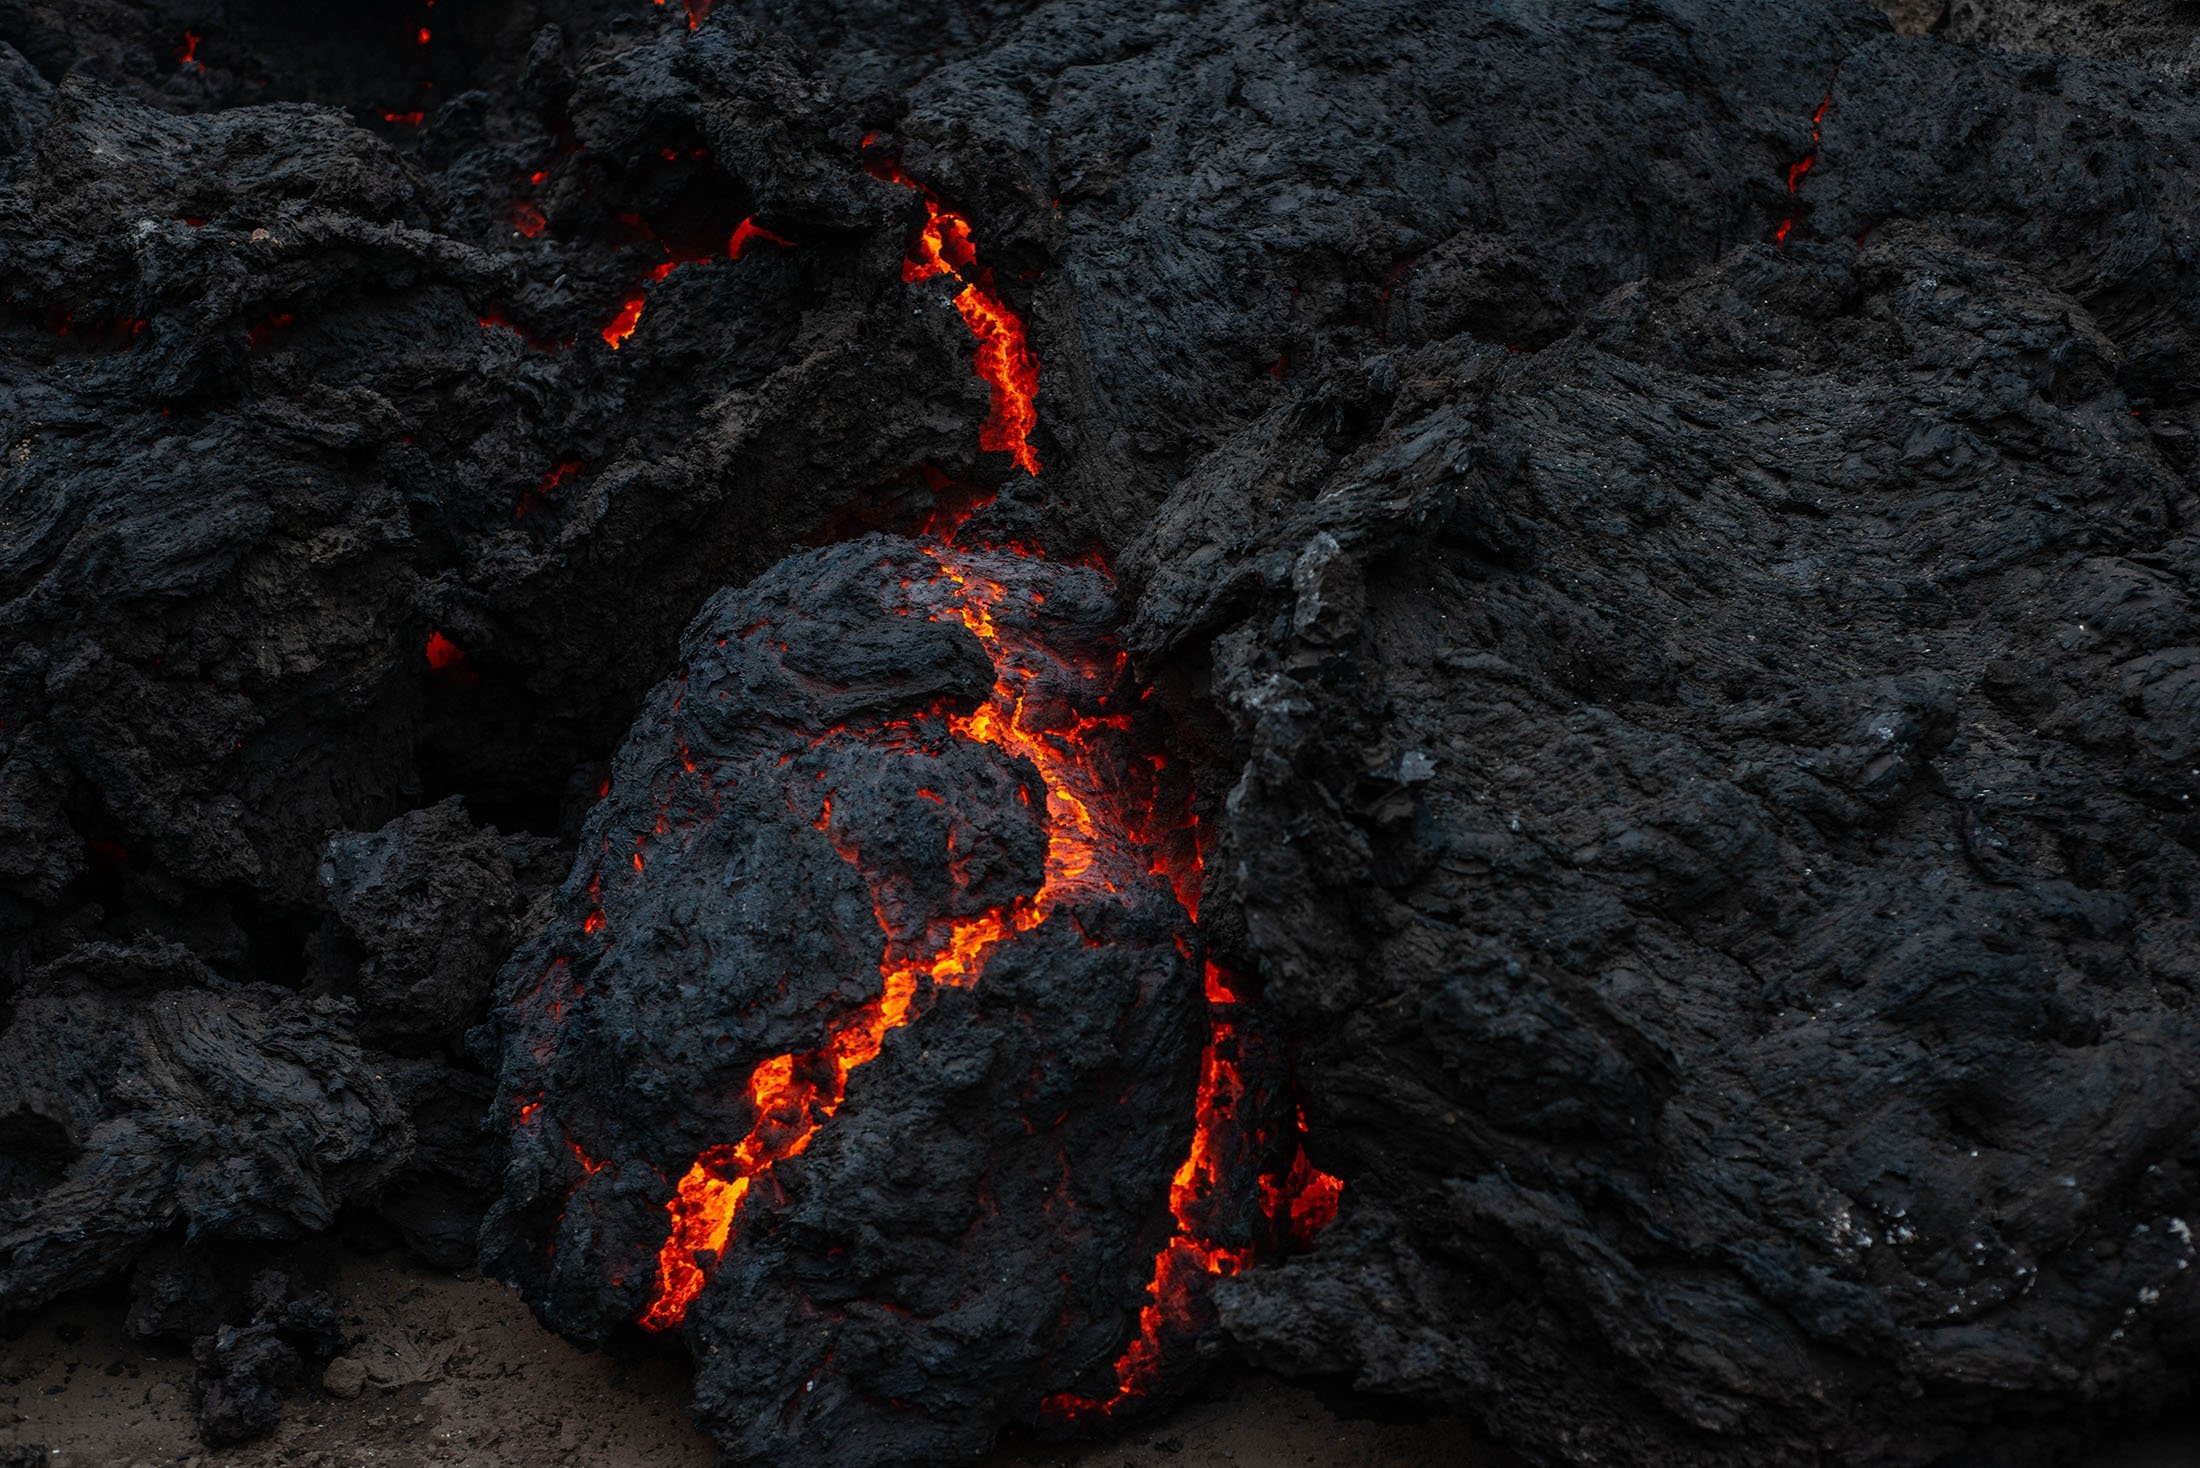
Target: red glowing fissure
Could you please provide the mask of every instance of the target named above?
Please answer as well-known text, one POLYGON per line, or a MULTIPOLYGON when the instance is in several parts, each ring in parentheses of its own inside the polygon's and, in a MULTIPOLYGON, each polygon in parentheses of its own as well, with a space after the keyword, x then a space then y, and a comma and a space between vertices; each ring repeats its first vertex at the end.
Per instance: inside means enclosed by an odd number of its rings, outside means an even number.
MULTIPOLYGON (((850 1074, 880 1054, 885 1034, 915 1020, 930 992, 978 983, 995 948, 1044 922, 1059 903, 1081 891, 1114 890, 1106 874, 1126 870, 1125 854, 1146 852, 1128 863, 1166 877, 1190 919, 1195 918, 1201 870, 1194 818, 1186 811, 1187 855, 1172 861, 1162 834, 1118 806, 1087 736, 1129 733, 1128 716, 1078 719, 1071 728, 1048 727, 1026 706, 1027 660, 997 614, 1007 589, 980 575, 950 540, 926 548, 952 598, 934 618, 957 620, 979 640, 997 670, 991 697, 968 715, 946 716, 953 735, 992 745, 1036 768, 1046 793, 1048 842, 1044 877, 1037 893, 975 916, 951 919, 925 953, 903 952, 890 941, 881 962, 881 994, 837 1023, 825 1045, 809 1053, 777 1056, 755 1067, 747 1087, 754 1122, 745 1137, 704 1151, 675 1186, 652 1297, 639 1322, 653 1331, 678 1327, 735 1232, 746 1199, 778 1162, 800 1155, 845 1100, 850 1074)), ((1062 1419, 1110 1413, 1158 1386, 1171 1338, 1186 1333, 1208 1277, 1232 1276, 1253 1262, 1252 1247, 1220 1245, 1202 1236, 1197 1215, 1231 1163, 1258 1155, 1262 1141, 1249 1133, 1247 1088, 1238 1061, 1240 1000, 1228 975, 1210 962, 1205 973, 1211 1029, 1201 1059, 1192 1143, 1169 1185, 1172 1236, 1157 1255, 1137 1333, 1115 1363, 1116 1390, 1102 1398, 1061 1394, 1042 1403, 1042 1413, 1062 1419)), ((1257 1178, 1265 1213, 1281 1237, 1302 1248, 1334 1217, 1342 1184, 1312 1165, 1300 1146, 1286 1170, 1257 1178)), ((813 823, 860 872, 851 832, 837 819, 828 793, 813 823)), ((987 546, 987 552, 1038 557, 1027 548, 987 546)), ((599 907, 583 926, 592 935, 604 927, 599 907)))
POLYGON ((515 506, 515 519, 523 518, 533 511, 544 508, 550 504, 553 492, 568 479, 583 467, 579 461, 569 460, 560 462, 547 472, 519 498, 515 506))
MULTIPOLYGON (((614 350, 620 349, 639 324, 647 299, 647 286, 665 279, 679 266, 717 258, 713 255, 677 255, 665 244, 639 215, 628 211, 619 216, 622 223, 656 241, 668 257, 651 268, 643 284, 637 286, 621 305, 614 318, 601 329, 602 339, 614 350)), ((741 220, 728 239, 725 258, 738 262, 753 243, 760 241, 781 247, 792 247, 794 242, 757 224, 752 217, 741 220)))
MULTIPOLYGON (((747 1091, 756 1122, 741 1140, 704 1151, 680 1182, 668 1208, 672 1225, 659 1257, 656 1293, 640 1319, 644 1327, 661 1330, 676 1327, 707 1280, 703 1260, 722 1254, 749 1188, 778 1162, 799 1155, 843 1103, 850 1074, 879 1055, 885 1035, 915 1018, 920 997, 943 987, 965 987, 978 981, 990 953, 1012 934, 1036 928, 1091 870, 1101 833, 1095 823, 1096 781, 1080 750, 1066 749, 1026 712, 1023 694, 1028 677, 991 614, 1006 589, 974 573, 945 543, 927 548, 942 582, 953 588, 953 602, 935 618, 958 620, 984 644, 998 675, 990 699, 971 713, 946 719, 952 734, 996 747, 1032 762, 1047 789, 1049 825, 1045 876, 1037 893, 971 917, 952 918, 930 952, 908 954, 889 941, 881 963, 882 993, 836 1025, 825 1047, 805 1055, 783 1055, 760 1064, 752 1074, 747 1091)), ((862 871, 850 834, 836 822, 829 793, 815 821, 843 858, 862 871)))
MULTIPOLYGON (((1243 1118, 1252 1101, 1238 1061, 1241 1001, 1231 976, 1209 961, 1205 983, 1211 1029, 1202 1054, 1192 1146, 1172 1178, 1169 1196, 1173 1235, 1157 1254, 1137 1332, 1114 1363, 1115 1390, 1102 1397, 1059 1392, 1040 1403, 1042 1417, 1070 1421, 1109 1416, 1152 1394, 1161 1382, 1170 1340, 1197 1333, 1196 1305, 1204 1298, 1204 1278, 1234 1276, 1255 1261, 1255 1248, 1217 1244, 1203 1235, 1197 1217, 1207 1198, 1226 1183, 1226 1169, 1260 1142, 1243 1118)), ((1258 1176, 1263 1214, 1290 1247, 1302 1250, 1336 1217, 1343 1182, 1315 1167, 1304 1150, 1305 1123, 1302 1111, 1296 1118, 1297 1143, 1291 1164, 1281 1172, 1258 1176)))
MULTIPOLYGON (((1830 107, 1832 92, 1830 86, 1811 118, 1811 148, 1789 168, 1786 175, 1787 192, 1791 197, 1798 196, 1801 183, 1818 161, 1823 122, 1830 107)), ((1791 215, 1782 220, 1776 229, 1774 239, 1775 245, 1784 245, 1796 222, 1795 216, 1791 215)))
POLYGON ((424 647, 424 658, 437 681, 459 687, 469 687, 478 680, 467 653, 440 629, 430 631, 424 647))
POLYGON ((203 37, 196 33, 186 30, 182 45, 177 47, 175 53, 180 66, 190 67, 202 72, 206 70, 205 63, 199 59, 197 53, 203 37))

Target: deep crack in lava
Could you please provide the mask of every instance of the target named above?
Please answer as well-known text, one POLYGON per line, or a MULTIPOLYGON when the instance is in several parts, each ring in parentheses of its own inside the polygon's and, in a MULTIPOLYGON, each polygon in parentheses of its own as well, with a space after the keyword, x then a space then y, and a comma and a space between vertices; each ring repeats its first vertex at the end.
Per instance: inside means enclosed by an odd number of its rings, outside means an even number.
MULTIPOLYGON (((1811 118, 1811 148, 1787 169, 1786 188, 1791 197, 1799 196, 1800 185, 1818 161, 1823 121, 1830 107, 1832 91, 1830 85, 1811 118)), ((1784 217, 1776 229, 1774 239, 1775 245, 1784 245, 1796 222, 1795 216, 1784 217)))
POLYGON ((989 413, 979 432, 981 450, 1009 453, 1018 467, 1035 476, 1042 468, 1028 437, 1037 425, 1038 360, 1028 346, 1023 321, 996 293, 991 269, 979 267, 967 217, 945 207, 931 189, 919 183, 890 158, 869 158, 863 166, 873 177, 918 191, 926 204, 927 217, 903 264, 903 279, 911 283, 947 274, 963 285, 952 300, 975 340, 974 372, 990 387, 989 413))
MULTIPOLYGON (((1146 1397, 1161 1384, 1170 1337, 1195 1334, 1204 1278, 1233 1276, 1255 1261, 1255 1247, 1222 1245, 1204 1236, 1196 1219, 1206 1196, 1222 1185, 1231 1165, 1253 1165, 1265 1143, 1243 1116, 1251 1101, 1237 1058, 1240 998, 1229 975, 1210 961, 1205 966, 1205 987, 1211 1026, 1201 1057, 1193 1142, 1171 1181, 1169 1203, 1174 1227, 1170 1239, 1157 1254, 1137 1332, 1114 1363, 1115 1389, 1104 1398, 1057 1392, 1040 1404, 1042 1417, 1070 1421, 1109 1416, 1146 1397)), ((1296 1118, 1300 1140, 1288 1170, 1259 1178, 1263 1214, 1288 1243, 1303 1250, 1334 1219, 1342 1192, 1342 1181, 1315 1168, 1303 1149, 1304 1117, 1296 1118)))
MULTIPOLYGON (((621 210, 618 221, 655 242, 667 257, 653 266, 622 302, 613 317, 598 334, 613 351, 619 350, 638 327, 648 300, 648 287, 667 279, 677 268, 722 257, 708 253, 677 253, 637 212, 621 210)), ((787 249, 795 242, 755 223, 753 216, 740 220, 728 239, 724 259, 738 263, 753 243, 760 240, 787 249)))

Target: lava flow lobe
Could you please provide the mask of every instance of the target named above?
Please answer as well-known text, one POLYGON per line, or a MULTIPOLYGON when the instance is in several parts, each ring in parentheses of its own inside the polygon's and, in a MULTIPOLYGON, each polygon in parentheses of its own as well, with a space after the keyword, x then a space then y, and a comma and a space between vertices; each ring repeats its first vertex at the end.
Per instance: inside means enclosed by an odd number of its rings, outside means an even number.
POLYGON ((698 1413, 738 1458, 881 1464, 979 1451, 1003 1422, 1103 1415, 1154 1390, 1170 1348, 1206 1324, 1201 1283, 1318 1224, 1335 1196, 1296 1152, 1281 1055, 1228 1018, 1238 1007, 1224 976, 1202 962, 1192 922, 1198 859, 1183 786, 1137 727, 1105 575, 1009 552, 873 537, 796 557, 709 605, 687 633, 681 673, 659 689, 619 755, 554 922, 510 968, 503 1081, 515 1116, 515 1158, 488 1242, 560 1330, 595 1339, 627 1322, 683 1333, 698 1357, 698 1413))

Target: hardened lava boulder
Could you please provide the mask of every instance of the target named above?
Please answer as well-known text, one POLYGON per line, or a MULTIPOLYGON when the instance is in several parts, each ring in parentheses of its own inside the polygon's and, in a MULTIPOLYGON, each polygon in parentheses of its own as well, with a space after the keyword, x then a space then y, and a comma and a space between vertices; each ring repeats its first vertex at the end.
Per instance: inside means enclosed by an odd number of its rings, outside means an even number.
POLYGON ((1156 1252, 1169 1238, 1168 1183, 1192 1136, 1202 993, 1189 920, 1166 870, 1186 841, 1153 812, 1183 809, 1157 759, 1133 757, 1110 582, 1083 568, 876 536, 796 557, 706 606, 620 752, 549 925, 523 945, 503 977, 501 1099, 512 1119, 512 1164, 484 1237, 488 1266, 518 1281, 544 1319, 573 1338, 599 1341, 631 1323, 681 1332, 697 1357, 697 1413, 737 1462, 890 1464, 972 1454, 1055 1392, 1093 1389, 1132 1333, 1156 1252))

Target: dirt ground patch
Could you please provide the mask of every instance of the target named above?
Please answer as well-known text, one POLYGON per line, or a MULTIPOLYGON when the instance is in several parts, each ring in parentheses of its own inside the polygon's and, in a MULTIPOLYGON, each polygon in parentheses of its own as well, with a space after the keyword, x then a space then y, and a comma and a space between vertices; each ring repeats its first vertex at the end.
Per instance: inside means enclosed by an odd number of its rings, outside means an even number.
MULTIPOLYGON (((577 1462, 613 1468, 710 1468, 713 1448, 685 1417, 686 1372, 671 1360, 621 1364, 600 1353, 578 1351, 537 1324, 514 1292, 477 1277, 440 1275, 392 1254, 346 1261, 334 1287, 362 1342, 332 1366, 324 1384, 298 1392, 272 1438, 221 1452, 205 1449, 194 1433, 189 1359, 150 1352, 123 1336, 118 1307, 93 1301, 47 1310, 0 1350, 0 1462, 15 1445, 40 1445, 51 1468, 153 1468, 412 1468, 430 1465, 506 1468, 577 1462)), ((1011 1444, 986 1468, 1157 1468, 1160 1464, 1295 1468, 1515 1468, 1519 1460, 1485 1443, 1459 1421, 1402 1422, 1341 1415, 1314 1393, 1267 1378, 1249 1377, 1115 1443, 1077 1448, 1011 1444)))

